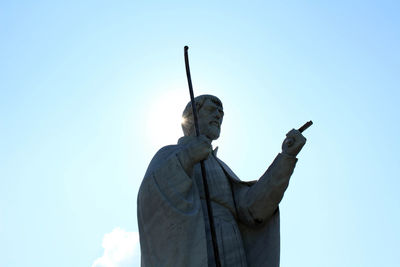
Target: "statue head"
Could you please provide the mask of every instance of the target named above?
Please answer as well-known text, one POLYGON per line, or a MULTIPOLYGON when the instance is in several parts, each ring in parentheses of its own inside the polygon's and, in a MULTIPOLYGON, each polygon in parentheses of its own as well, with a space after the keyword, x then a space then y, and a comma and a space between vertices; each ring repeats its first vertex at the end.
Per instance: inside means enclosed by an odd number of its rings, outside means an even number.
MULTIPOLYGON (((201 95, 194 98, 198 115, 199 128, 200 134, 207 136, 211 140, 216 140, 219 136, 224 113, 222 103, 216 96, 208 95, 201 95)), ((195 132, 192 107, 191 102, 189 102, 183 112, 182 117, 183 119, 181 125, 185 136, 194 136, 195 132)))

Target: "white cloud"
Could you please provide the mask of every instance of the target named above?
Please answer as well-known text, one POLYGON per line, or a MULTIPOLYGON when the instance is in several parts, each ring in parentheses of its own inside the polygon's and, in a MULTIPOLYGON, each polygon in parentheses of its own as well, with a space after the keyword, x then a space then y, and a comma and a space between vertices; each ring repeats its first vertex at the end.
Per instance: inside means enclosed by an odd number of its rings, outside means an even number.
POLYGON ((105 234, 103 238, 102 246, 104 249, 104 255, 94 261, 92 267, 125 267, 140 266, 139 236, 138 232, 128 232, 118 227, 117 227, 110 233, 105 234))

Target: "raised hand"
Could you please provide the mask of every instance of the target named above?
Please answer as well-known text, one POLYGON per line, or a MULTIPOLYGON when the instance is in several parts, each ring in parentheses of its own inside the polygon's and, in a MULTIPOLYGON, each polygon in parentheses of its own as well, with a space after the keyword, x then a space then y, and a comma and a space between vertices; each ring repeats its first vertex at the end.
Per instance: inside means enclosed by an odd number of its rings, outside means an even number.
POLYGON ((304 146, 306 142, 306 138, 302 135, 300 131, 295 129, 293 129, 287 133, 282 145, 282 153, 285 154, 295 157, 296 157, 301 150, 303 146, 304 146))

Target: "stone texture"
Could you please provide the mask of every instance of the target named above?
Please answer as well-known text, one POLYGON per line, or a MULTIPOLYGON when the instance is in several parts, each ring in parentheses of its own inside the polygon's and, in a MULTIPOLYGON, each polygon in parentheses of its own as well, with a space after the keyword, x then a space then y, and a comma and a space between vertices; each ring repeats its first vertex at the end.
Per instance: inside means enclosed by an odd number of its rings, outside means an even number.
POLYGON ((180 139, 177 144, 164 147, 157 152, 150 164, 141 185, 138 196, 138 218, 142 259, 142 266, 148 267, 171 266, 215 266, 213 254, 199 161, 204 160, 215 222, 218 244, 222 265, 232 267, 278 267, 280 250, 279 215, 279 204, 284 194, 297 161, 296 156, 306 141, 299 131, 293 130, 289 132, 282 146, 283 152, 279 153, 271 165, 258 181, 242 182, 230 169, 211 149, 211 142, 218 138, 223 116, 222 103, 215 97, 207 95, 195 98, 198 106, 200 131, 203 137, 194 137, 190 117, 190 103, 186 108, 183 115, 186 119, 183 128, 185 136, 180 139), (287 145, 289 138, 291 144, 287 145))

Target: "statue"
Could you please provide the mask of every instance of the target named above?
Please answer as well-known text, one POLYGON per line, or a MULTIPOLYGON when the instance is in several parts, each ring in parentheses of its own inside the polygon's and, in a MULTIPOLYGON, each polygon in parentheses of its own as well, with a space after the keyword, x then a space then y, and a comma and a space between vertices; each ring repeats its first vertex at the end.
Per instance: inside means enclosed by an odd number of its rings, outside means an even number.
POLYGON ((182 127, 184 134, 175 145, 166 146, 160 149, 153 158, 146 172, 138 194, 138 219, 140 238, 142 267, 159 267, 163 266, 180 267, 215 266, 213 251, 199 163, 204 160, 212 207, 219 253, 222 266, 237 267, 278 267, 280 253, 279 204, 287 187, 297 161, 296 156, 307 141, 300 131, 294 129, 288 132, 282 146, 282 152, 278 154, 271 165, 258 181, 248 182, 241 181, 222 160, 217 157, 217 151, 212 149, 211 142, 219 137, 224 114, 222 103, 217 97, 210 95, 202 95, 195 98, 198 115, 200 137, 195 137, 194 132, 191 103, 189 102, 183 113, 182 127))

